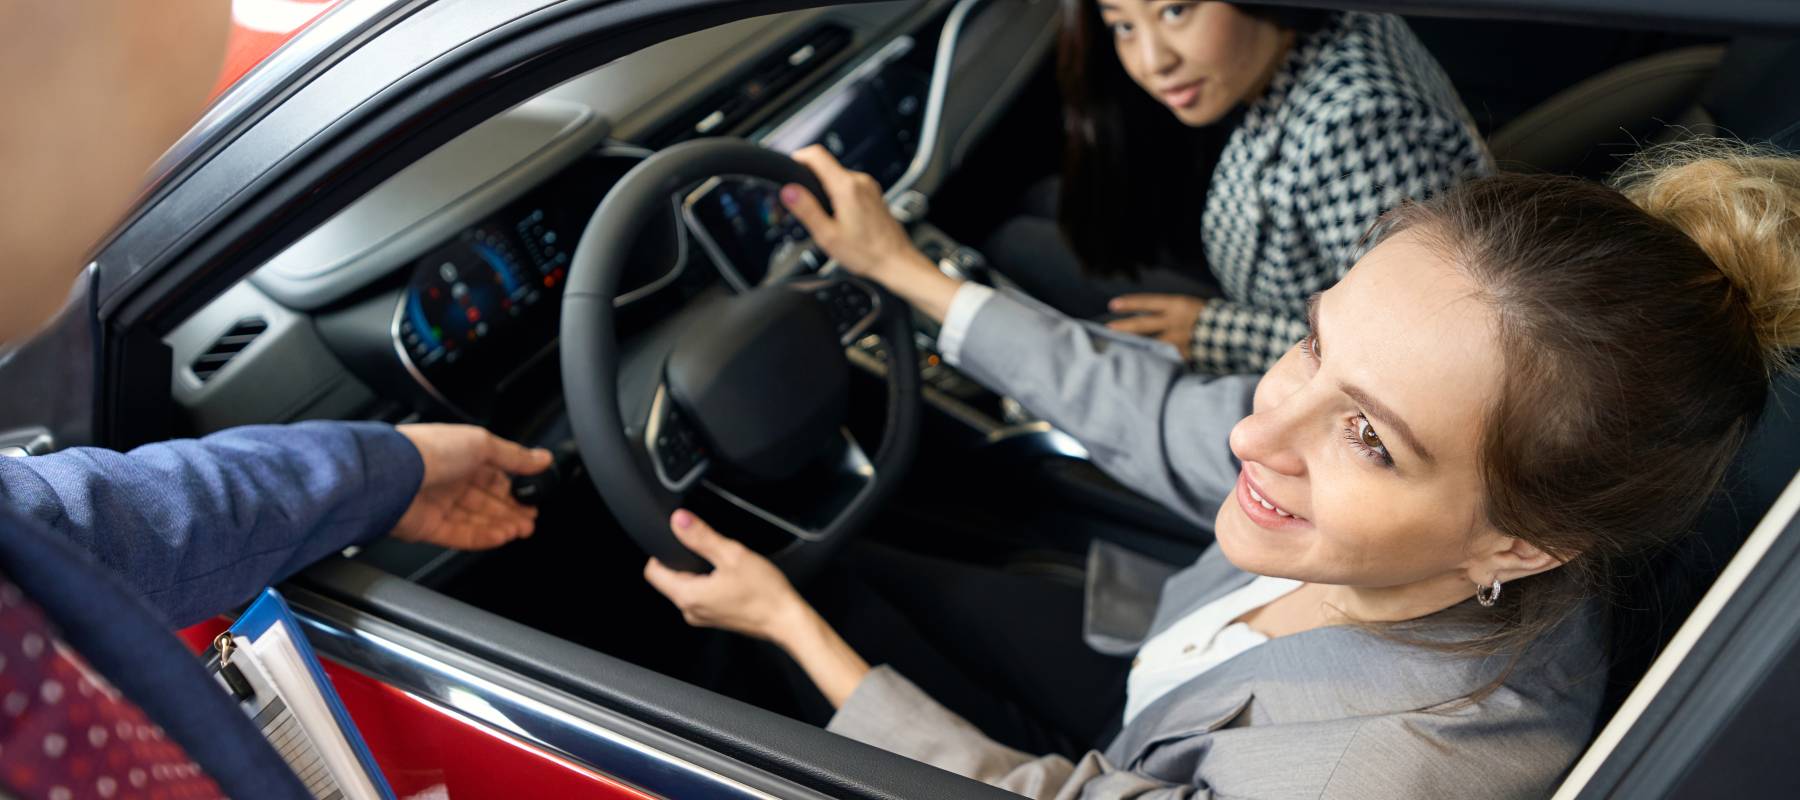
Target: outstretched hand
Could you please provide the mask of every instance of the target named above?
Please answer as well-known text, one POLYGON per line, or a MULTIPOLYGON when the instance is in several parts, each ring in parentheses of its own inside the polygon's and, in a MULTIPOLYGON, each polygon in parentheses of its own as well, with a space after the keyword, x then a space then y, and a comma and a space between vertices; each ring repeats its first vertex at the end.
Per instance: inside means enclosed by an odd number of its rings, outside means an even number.
POLYGON ((418 448, 424 464, 424 476, 418 493, 391 533, 403 541, 424 542, 459 550, 485 550, 532 534, 538 510, 521 504, 511 496, 511 476, 537 474, 550 466, 553 457, 547 450, 526 448, 471 425, 415 424, 396 427, 418 448))

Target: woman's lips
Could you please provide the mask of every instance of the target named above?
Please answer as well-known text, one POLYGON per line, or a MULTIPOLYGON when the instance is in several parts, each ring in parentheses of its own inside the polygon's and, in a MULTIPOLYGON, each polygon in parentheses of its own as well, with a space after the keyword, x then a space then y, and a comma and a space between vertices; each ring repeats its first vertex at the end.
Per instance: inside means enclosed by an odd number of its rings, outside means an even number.
POLYGON ((1198 103, 1203 80, 1179 86, 1160 90, 1156 92, 1165 104, 1175 108, 1189 108, 1198 103))
POLYGON ((1309 527, 1311 523, 1301 517, 1295 516, 1273 502, 1250 481, 1247 472, 1241 471, 1235 496, 1245 515, 1258 526, 1271 529, 1292 529, 1309 527))

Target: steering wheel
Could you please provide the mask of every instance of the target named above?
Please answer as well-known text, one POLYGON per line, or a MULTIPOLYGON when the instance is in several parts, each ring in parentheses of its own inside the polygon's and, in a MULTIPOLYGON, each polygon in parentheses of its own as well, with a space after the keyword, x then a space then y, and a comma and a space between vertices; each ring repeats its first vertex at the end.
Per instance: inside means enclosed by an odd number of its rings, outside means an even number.
POLYGON ((598 492, 627 532, 645 551, 673 568, 698 572, 710 566, 679 543, 669 529, 669 517, 691 492, 703 487, 793 536, 770 557, 788 573, 809 571, 868 519, 897 486, 916 450, 919 412, 919 378, 910 307, 873 283, 842 273, 797 275, 738 293, 703 292, 685 307, 623 343, 616 332, 615 296, 638 235, 698 183, 717 175, 801 184, 824 202, 826 195, 813 172, 784 155, 738 139, 692 140, 654 153, 616 182, 591 217, 572 256, 561 308, 560 363, 567 411, 584 464, 598 492), (845 350, 870 332, 881 335, 887 385, 886 428, 872 458, 845 427, 851 369, 845 350))

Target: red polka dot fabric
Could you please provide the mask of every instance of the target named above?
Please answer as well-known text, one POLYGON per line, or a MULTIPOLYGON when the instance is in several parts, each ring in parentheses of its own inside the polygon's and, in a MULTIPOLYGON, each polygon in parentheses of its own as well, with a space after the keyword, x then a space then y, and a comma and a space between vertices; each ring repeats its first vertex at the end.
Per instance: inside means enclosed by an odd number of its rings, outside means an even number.
POLYGON ((60 640, 42 612, 17 586, 0 576, 0 785, 11 797, 53 800, 123 799, 162 800, 207 800, 224 796, 215 783, 131 701, 124 697, 60 640))

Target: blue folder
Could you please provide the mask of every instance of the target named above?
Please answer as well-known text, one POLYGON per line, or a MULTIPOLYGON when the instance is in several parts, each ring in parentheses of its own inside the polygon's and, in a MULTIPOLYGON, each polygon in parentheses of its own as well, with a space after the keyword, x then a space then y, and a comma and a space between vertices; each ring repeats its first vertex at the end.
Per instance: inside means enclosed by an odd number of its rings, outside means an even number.
POLYGON ((279 593, 268 587, 228 629, 231 634, 255 642, 275 626, 281 626, 297 650, 300 661, 305 664, 315 686, 335 719, 340 730, 378 793, 386 800, 395 800, 395 795, 383 777, 370 751, 325 673, 319 660, 310 645, 299 623, 279 593))

